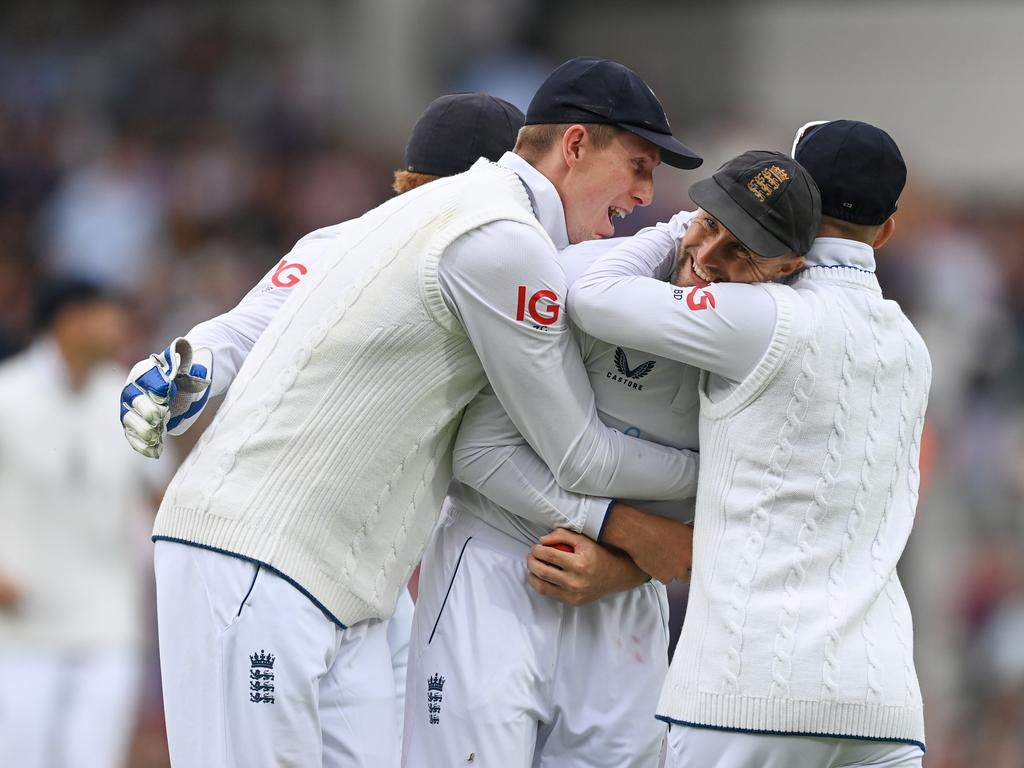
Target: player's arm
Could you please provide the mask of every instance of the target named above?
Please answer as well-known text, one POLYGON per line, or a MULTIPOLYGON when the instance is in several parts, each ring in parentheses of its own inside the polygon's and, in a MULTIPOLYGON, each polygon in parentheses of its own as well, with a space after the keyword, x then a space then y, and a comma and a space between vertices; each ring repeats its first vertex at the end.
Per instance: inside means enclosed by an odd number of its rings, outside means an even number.
POLYGON ((550 470, 523 439, 489 386, 471 402, 464 414, 453 455, 453 473, 455 478, 476 490, 509 512, 531 521, 554 533, 542 538, 527 563, 534 576, 530 581, 534 589, 550 597, 575 605, 597 599, 607 594, 630 589, 646 581, 650 576, 639 569, 627 555, 614 553, 598 544, 606 513, 613 502, 607 498, 574 493, 559 486, 550 470), (563 558, 561 567, 543 559, 549 550, 563 558), (553 549, 557 543, 572 548, 569 553, 553 549))
MULTIPOLYGON (((546 240, 529 228, 519 224, 515 230, 481 227, 447 248, 440 265, 439 277, 450 308, 459 317, 478 354, 496 396, 518 431, 550 470, 557 484, 568 491, 604 497, 674 499, 695 495, 698 459, 694 452, 677 450, 632 438, 602 424, 597 416, 593 393, 573 334, 562 309, 566 280, 546 240)), ((657 518, 650 537, 635 541, 627 551, 646 572, 666 582, 683 577, 687 569, 679 552, 687 546, 681 524, 657 518), (667 529, 673 525, 680 527, 673 537, 667 529)), ((598 517, 588 514, 588 522, 598 517)))
POLYGON ((777 319, 776 301, 766 289, 756 284, 716 283, 703 288, 679 287, 655 278, 663 272, 665 248, 672 248, 674 238, 665 229, 649 229, 603 255, 573 284, 570 296, 571 317, 584 331, 608 342, 645 351, 692 365, 738 383, 752 371, 772 343, 777 319))
POLYGON ((313 262, 321 258, 326 239, 302 240, 291 253, 279 262, 229 311, 198 324, 184 336, 176 339, 161 353, 157 353, 133 366, 121 395, 121 420, 126 437, 133 448, 143 455, 155 458, 161 455, 165 434, 178 435, 186 431, 198 418, 210 398, 223 394, 230 386, 252 348, 313 262))
POLYGON ((531 521, 548 530, 563 528, 582 533, 595 540, 599 539, 603 521, 611 500, 606 497, 575 493, 560 486, 549 467, 537 455, 522 436, 490 387, 486 387, 466 408, 454 446, 453 457, 453 474, 456 479, 477 491, 510 513, 531 521))
MULTIPOLYGON (((641 582, 652 576, 666 582, 682 577, 680 569, 688 562, 691 539, 691 530, 680 522, 664 519, 608 498, 575 493, 561 487, 548 467, 524 440, 490 388, 485 388, 465 410, 453 455, 453 475, 506 510, 548 529, 579 536, 586 542, 568 565, 562 564, 563 571, 558 580, 547 579, 549 590, 559 586, 560 591, 539 591, 569 602, 592 600, 610 592, 628 589, 637 585, 638 570, 632 559, 633 553, 646 567, 641 582), (615 546, 624 552, 613 556, 610 551, 596 552, 590 543, 603 550, 598 542, 604 542, 605 524, 614 517, 618 527, 623 520, 643 523, 640 534, 633 527, 630 541, 617 540, 615 546), (668 562, 657 553, 673 547, 681 556, 668 562)), ((545 567, 537 563, 538 571, 545 567)))
POLYGON ((474 230, 451 245, 442 256, 438 274, 450 309, 458 316, 479 357, 492 388, 516 428, 551 471, 560 486, 580 493, 628 498, 678 498, 695 493, 697 464, 696 455, 629 437, 600 423, 583 361, 563 310, 566 287, 564 275, 547 240, 528 226, 501 222, 474 230))
MULTIPOLYGON (((727 283, 713 284, 705 288, 679 288, 655 277, 664 274, 665 250, 676 247, 676 234, 664 227, 643 232, 603 255, 573 284, 569 302, 574 321, 589 334, 621 346, 640 349, 695 366, 739 384, 755 369, 773 343, 784 343, 776 331, 778 312, 775 298, 763 286, 727 283)), ((627 550, 642 567, 647 560, 650 537, 661 523, 629 508, 615 508, 606 518, 603 542, 627 550)), ((796 308, 792 303, 780 306, 793 317, 796 308)))

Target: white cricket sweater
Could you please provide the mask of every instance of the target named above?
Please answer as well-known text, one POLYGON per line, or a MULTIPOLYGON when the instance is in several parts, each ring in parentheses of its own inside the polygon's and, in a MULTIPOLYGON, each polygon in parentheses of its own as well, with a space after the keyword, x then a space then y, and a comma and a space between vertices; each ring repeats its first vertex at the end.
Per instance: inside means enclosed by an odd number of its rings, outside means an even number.
POLYGON ((900 740, 924 744, 922 701, 914 665, 911 613, 895 569, 912 527, 918 495, 920 441, 931 371, 926 347, 897 304, 883 299, 874 274, 854 266, 859 245, 821 238, 814 244, 831 266, 811 266, 785 286, 765 285, 776 300, 777 316, 772 344, 753 373, 722 400, 707 397, 708 374, 702 376, 700 431, 701 463, 696 515, 693 574, 686 620, 657 712, 668 721, 729 729, 900 740))
POLYGON ((438 256, 458 237, 493 220, 515 221, 533 229, 551 242, 532 214, 527 192, 515 173, 490 163, 479 163, 470 171, 393 199, 353 222, 330 266, 305 278, 253 349, 215 419, 174 478, 156 520, 153 537, 201 545, 271 565, 344 625, 389 614, 421 553, 450 479, 450 449, 461 410, 485 382, 483 368, 458 320, 445 303, 437 280, 438 256))

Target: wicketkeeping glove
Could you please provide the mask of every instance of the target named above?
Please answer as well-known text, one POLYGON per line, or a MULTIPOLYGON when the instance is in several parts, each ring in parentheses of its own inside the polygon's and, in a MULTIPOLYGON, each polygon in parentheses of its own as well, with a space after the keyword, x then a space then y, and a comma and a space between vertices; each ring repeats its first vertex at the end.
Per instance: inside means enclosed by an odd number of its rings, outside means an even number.
POLYGON ((178 337, 160 354, 155 354, 133 366, 121 394, 120 417, 127 440, 136 451, 147 457, 157 458, 161 455, 165 433, 176 435, 183 433, 197 418, 207 403, 212 382, 212 353, 206 348, 194 350, 186 339, 178 337))

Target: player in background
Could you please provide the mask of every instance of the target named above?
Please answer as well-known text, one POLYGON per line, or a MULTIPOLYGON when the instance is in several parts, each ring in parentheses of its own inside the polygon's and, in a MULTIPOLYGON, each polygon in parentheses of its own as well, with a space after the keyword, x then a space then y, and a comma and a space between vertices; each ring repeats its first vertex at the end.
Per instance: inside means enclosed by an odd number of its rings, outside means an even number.
MULTIPOLYGON (((184 338, 199 360, 188 365, 188 374, 180 370, 173 380, 180 390, 193 392, 176 406, 185 410, 172 417, 167 397, 167 365, 177 341, 161 354, 140 362, 134 368, 122 393, 122 424, 129 443, 144 456, 159 457, 169 425, 173 435, 183 434, 197 419, 211 397, 221 396, 228 390, 239 369, 255 343, 296 284, 306 275, 316 259, 290 260, 291 253, 265 275, 234 308, 191 329, 184 338)), ((495 160, 512 147, 526 116, 511 103, 483 93, 460 93, 441 96, 431 102, 414 124, 405 150, 404 167, 394 171, 393 189, 397 195, 408 192, 434 180, 466 171, 480 156, 495 160)), ((393 616, 388 621, 387 635, 394 673, 399 729, 401 734, 408 651, 413 612, 413 601, 406 590, 400 596, 393 616)), ((338 226, 316 231, 299 242, 297 248, 311 238, 332 237, 338 226)))
POLYGON ((128 313, 121 300, 92 284, 75 279, 43 283, 36 308, 37 336, 29 348, 0 365, 0 737, 0 765, 22 768, 108 768, 123 765, 135 726, 142 676, 145 635, 144 580, 145 533, 154 512, 154 499, 169 478, 169 471, 125 450, 123 440, 110 417, 110 393, 122 384, 125 371, 112 360, 126 340, 128 313))
POLYGON ((383 766, 397 760, 384 660, 382 624, 419 557, 450 478, 450 447, 461 411, 488 379, 527 439, 567 487, 628 496, 645 487, 658 497, 674 497, 695 480, 693 455, 626 437, 599 424, 579 355, 560 309, 566 287, 555 257, 555 243, 611 235, 613 218, 651 201, 653 168, 660 158, 686 168, 701 160, 672 137, 659 102, 642 80, 622 66, 602 60, 572 60, 552 74, 552 114, 578 108, 587 117, 567 130, 561 165, 543 172, 512 153, 394 199, 352 222, 338 238, 309 245, 325 254, 256 342, 213 423, 174 479, 156 520, 158 601, 169 737, 183 764, 276 764, 285 756, 383 766), (516 299, 524 293, 524 307, 547 322, 535 323, 517 317, 516 299))
MULTIPOLYGON (((701 479, 697 499, 691 587, 687 615, 657 711, 670 724, 668 765, 677 768, 704 766, 921 766, 924 744, 921 695, 914 667, 911 614, 895 568, 911 531, 917 498, 920 441, 931 371, 926 347, 897 304, 883 299, 875 274, 875 251, 889 239, 907 168, 896 145, 886 132, 859 121, 829 121, 800 137, 795 152, 821 188, 823 223, 803 265, 782 285, 739 286, 726 281, 745 260, 761 269, 772 260, 686 258, 680 268, 694 286, 691 303, 678 301, 673 288, 653 279, 667 237, 656 231, 634 239, 600 259, 573 287, 572 312, 581 326, 598 337, 695 364, 694 346, 717 342, 727 350, 733 337, 769 332, 769 348, 749 374, 737 379, 710 368, 701 380, 701 479), (714 317, 746 306, 749 320, 725 329, 714 317)), ((774 258, 786 252, 787 233, 762 214, 765 204, 793 186, 792 174, 729 163, 690 192, 702 209, 693 225, 774 258)))
MULTIPOLYGON (((638 768, 657 766, 666 729, 654 716, 668 664, 668 607, 664 586, 634 566, 627 556, 610 554, 601 544, 629 552, 632 526, 673 528, 693 519, 693 497, 666 502, 624 502, 578 495, 560 488, 549 471, 520 436, 492 392, 485 390, 467 408, 456 444, 449 510, 424 555, 410 661, 404 764, 409 768, 465 761, 470 753, 481 766, 598 766, 638 768), (589 525, 591 507, 603 513, 603 530, 589 525), (639 508, 668 518, 645 518, 639 508)), ((608 343, 575 329, 602 422, 625 432, 679 448, 698 449, 698 367, 608 343)), ((712 237, 700 225, 686 226, 695 215, 685 211, 657 229, 665 231, 661 278, 673 275, 680 236, 682 253, 712 260, 723 247, 731 258, 734 246, 712 237)), ((731 348, 723 350, 719 343, 694 346, 695 360, 739 380, 748 374, 771 340, 768 331, 730 339, 731 348)), ((786 229, 802 233, 803 248, 810 244, 818 225, 811 183, 774 198, 768 207, 786 229)), ((570 283, 600 256, 629 239, 573 244, 558 255, 570 283)), ((769 270, 736 272, 738 281, 770 280, 790 273, 799 263, 798 259, 772 259, 769 270)), ((740 157, 770 162, 797 176, 802 170, 779 153, 749 153, 740 157)), ((710 318, 725 327, 747 321, 744 306, 710 318)), ((677 549, 677 572, 659 575, 662 579, 683 578, 690 559, 688 549, 677 549)), ((677 291, 685 303, 691 290, 677 291)))

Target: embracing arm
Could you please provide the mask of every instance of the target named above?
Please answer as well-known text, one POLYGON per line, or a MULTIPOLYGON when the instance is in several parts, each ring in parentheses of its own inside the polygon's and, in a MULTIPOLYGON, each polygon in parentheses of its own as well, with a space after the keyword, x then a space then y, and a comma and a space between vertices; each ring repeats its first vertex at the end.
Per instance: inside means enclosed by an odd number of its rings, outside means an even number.
POLYGON ((251 289, 234 308, 197 325, 184 336, 173 340, 165 350, 137 363, 132 369, 121 395, 121 419, 127 440, 139 453, 154 458, 161 455, 165 434, 178 435, 184 433, 199 417, 211 396, 218 396, 227 391, 254 345, 312 264, 323 259, 332 233, 337 233, 344 224, 313 233, 302 240, 251 289))
POLYGON ((697 469, 696 455, 632 438, 602 424, 598 418, 586 370, 564 312, 566 281, 549 241, 526 225, 501 222, 476 229, 450 246, 442 256, 439 274, 449 308, 458 316, 480 358, 493 391, 519 433, 551 471, 559 486, 579 493, 626 498, 680 498, 695 493, 697 469))
POLYGON ((672 233, 661 229, 648 229, 603 255, 571 288, 570 306, 573 319, 586 332, 608 342, 641 350, 686 363, 737 382, 743 380, 756 366, 771 342, 776 320, 776 302, 764 286, 733 283, 715 283, 703 288, 679 287, 655 278, 664 274, 664 253, 674 242, 672 233))

